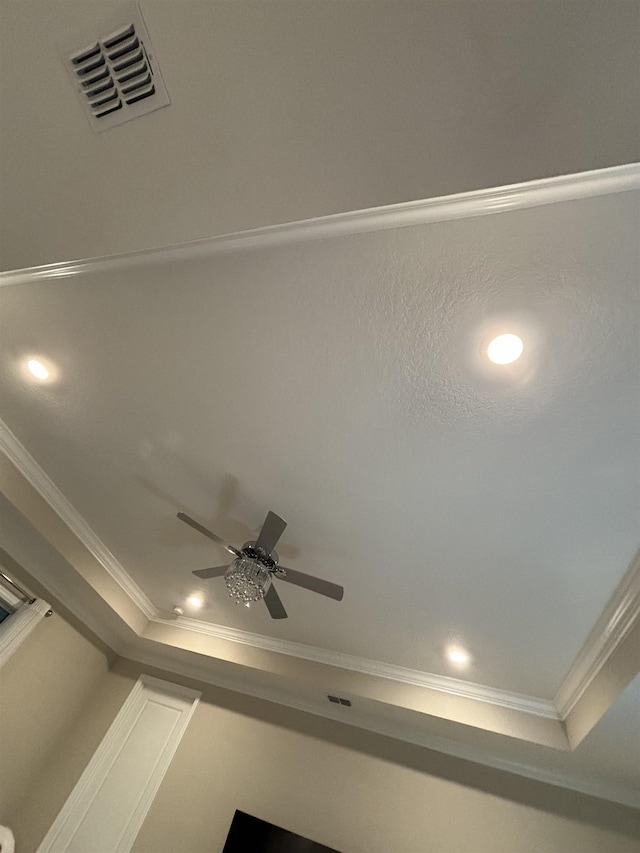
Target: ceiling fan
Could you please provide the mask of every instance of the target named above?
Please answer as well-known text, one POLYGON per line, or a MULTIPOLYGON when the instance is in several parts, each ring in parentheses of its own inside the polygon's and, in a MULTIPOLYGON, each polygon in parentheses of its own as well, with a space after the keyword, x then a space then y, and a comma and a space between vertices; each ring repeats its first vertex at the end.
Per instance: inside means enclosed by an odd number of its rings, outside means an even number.
POLYGON ((251 602, 263 599, 272 618, 277 619, 287 618, 287 614, 272 581, 274 577, 326 596, 338 601, 343 600, 343 587, 325 580, 279 565, 279 557, 274 549, 286 526, 286 522, 276 514, 269 510, 257 540, 245 543, 239 551, 183 512, 176 513, 178 518, 231 553, 235 558, 230 565, 195 570, 192 574, 204 579, 224 576, 230 595, 238 604, 242 603, 249 607, 251 602))

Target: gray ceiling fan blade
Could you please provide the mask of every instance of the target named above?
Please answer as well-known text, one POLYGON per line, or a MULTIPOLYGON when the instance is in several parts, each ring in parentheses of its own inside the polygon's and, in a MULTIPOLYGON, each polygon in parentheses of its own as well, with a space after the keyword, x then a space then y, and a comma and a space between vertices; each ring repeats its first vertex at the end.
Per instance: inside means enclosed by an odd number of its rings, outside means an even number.
POLYGON ((224 565, 226 566, 221 566, 196 570, 192 572, 194 575, 203 579, 208 579, 216 577, 220 577, 224 575, 229 567, 228 565, 224 565))
POLYGON ((342 600, 344 592, 343 587, 328 581, 291 569, 280 566, 277 568, 287 573, 285 575, 275 574, 279 579, 294 584, 312 591, 326 596, 338 601, 342 600))
POLYGON ((263 549, 266 554, 271 554, 283 532, 287 525, 285 521, 273 512, 269 511, 254 547, 263 549))
POLYGON ((264 601, 272 618, 277 619, 287 618, 287 614, 279 596, 272 583, 264 596, 264 601))
POLYGON ((178 512, 176 517, 213 541, 221 545, 236 557, 241 557, 241 552, 228 544, 215 534, 184 513, 182 512, 178 512))

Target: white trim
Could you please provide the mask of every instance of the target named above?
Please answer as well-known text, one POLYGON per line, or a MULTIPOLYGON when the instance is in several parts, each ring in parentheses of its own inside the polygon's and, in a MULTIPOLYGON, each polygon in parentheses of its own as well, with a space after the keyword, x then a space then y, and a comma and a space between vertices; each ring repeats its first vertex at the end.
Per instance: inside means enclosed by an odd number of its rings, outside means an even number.
POLYGON ((0 449, 18 470, 69 528, 88 550, 127 594, 149 620, 157 615, 157 610, 145 594, 75 509, 2 420, 0 420, 0 449))
POLYGON ((404 684, 422 687, 455 696, 484 702, 496 706, 555 720, 559 719, 555 706, 552 701, 501 690, 451 677, 434 674, 298 643, 213 624, 187 617, 180 617, 176 619, 154 618, 151 623, 171 626, 212 637, 359 673, 400 682, 404 684))
POLYGON ((36 599, 32 604, 26 602, 0 624, 0 669, 4 665, 24 641, 50 609, 50 605, 42 599, 36 599))
POLYGON ((110 827, 120 830, 117 839, 113 838, 109 846, 100 846, 101 853, 128 853, 132 846, 200 698, 200 692, 144 675, 141 675, 38 849, 38 853, 62 853, 75 847, 78 835, 87 832, 87 817, 92 807, 103 810, 102 818, 110 827), (127 802, 137 801, 132 814, 114 813, 104 797, 100 800, 104 785, 118 760, 130 747, 131 736, 138 725, 143 725, 142 715, 149 703, 161 704, 178 713, 163 732, 164 739, 159 752, 149 755, 149 772, 142 785, 138 784, 127 792, 127 802))
POLYGON ((640 556, 636 560, 614 594, 564 680, 553 701, 509 692, 452 678, 393 665, 203 622, 185 617, 174 619, 163 618, 140 588, 68 501, 4 423, 0 419, 0 448, 20 472, 67 525, 140 609, 150 621, 181 628, 209 636, 361 673, 428 688, 460 697, 472 699, 546 718, 564 720, 612 654, 624 639, 640 616, 640 556))
POLYGON ((324 239, 506 212, 551 204, 640 189, 640 164, 635 163, 581 173, 540 179, 517 184, 337 214, 205 238, 187 243, 148 249, 117 255, 63 262, 0 273, 0 286, 8 286, 140 266, 206 257, 225 252, 286 245, 311 240, 324 239))
POLYGON ((33 524, 3 495, 0 486, 0 555, 7 561, 3 564, 11 571, 11 563, 15 564, 32 578, 40 583, 44 590, 67 608, 102 641, 115 652, 130 638, 126 624, 100 595, 95 595, 87 582, 50 542, 40 535, 32 535, 32 531, 37 531, 33 524))
POLYGON ((434 734, 428 728, 397 723, 381 717, 373 718, 369 715, 359 712, 357 701, 349 710, 329 703, 321 705, 264 685, 243 683, 236 678, 215 673, 205 665, 173 661, 150 647, 141 648, 132 646, 122 649, 122 658, 211 685, 327 719, 342 723, 441 753, 542 782, 637 808, 637 791, 623 786, 613 786, 599 781, 548 770, 521 762, 516 762, 496 756, 494 751, 434 734))
POLYGON ((565 720, 593 681, 604 667, 611 656, 622 643, 640 619, 640 550, 591 631, 581 650, 571 666, 558 691, 554 701, 561 719, 565 720))
POLYGON ((213 637, 361 673, 428 688, 459 697, 472 699, 550 719, 565 719, 614 651, 624 639, 640 616, 640 555, 636 560, 614 594, 564 680, 553 701, 514 693, 449 677, 420 671, 208 623, 186 617, 163 619, 149 599, 4 423, 0 419, 0 448, 25 478, 38 492, 139 608, 150 621, 191 631, 213 637))
POLYGON ((509 692, 445 676, 420 671, 350 655, 208 623, 185 617, 174 619, 163 618, 140 588, 102 542, 5 424, 0 419, 0 448, 20 472, 129 596, 151 622, 181 628, 204 635, 373 676, 394 680, 406 684, 428 688, 459 697, 472 699, 546 718, 558 719, 555 707, 551 701, 509 692))

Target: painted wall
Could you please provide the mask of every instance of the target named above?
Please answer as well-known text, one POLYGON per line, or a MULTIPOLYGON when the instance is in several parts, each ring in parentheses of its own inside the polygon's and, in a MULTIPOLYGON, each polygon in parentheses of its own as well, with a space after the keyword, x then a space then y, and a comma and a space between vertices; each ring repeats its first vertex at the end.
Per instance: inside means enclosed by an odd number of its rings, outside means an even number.
POLYGON ((442 755, 333 722, 214 689, 206 689, 136 841, 132 853, 213 853, 221 850, 236 807, 346 853, 418 853, 456 851, 504 853, 572 853, 637 851, 640 834, 640 812, 442 755))
POLYGON ((0 671, 0 823, 13 827, 20 853, 34 850, 58 812, 103 736, 131 687, 127 678, 118 692, 119 680, 109 673, 107 655, 55 612, 52 616, 42 620, 0 671))
MULTIPOLYGON (((640 812, 425 750, 327 720, 213 688, 206 689, 134 845, 133 853, 216 853, 221 850, 236 807, 347 853, 418 853, 456 851, 504 853, 573 853, 630 853, 636 851, 640 832, 640 812)), ((11 781, 3 790, 17 806, 0 812, 15 832, 20 853, 34 853, 135 682, 141 667, 122 660, 108 671, 105 657, 59 617, 34 635, 6 666, 3 682, 21 702, 2 723, 2 776, 11 781), (47 729, 53 715, 60 719, 54 733, 47 729), (23 760, 29 770, 19 779, 23 760)), ((150 674, 167 678, 167 674, 145 668, 150 674)))
POLYGON ((107 672, 108 664, 107 657, 58 615, 58 613, 42 620, 0 671, 0 822, 7 822, 40 771, 43 761, 59 742, 67 738, 76 720, 84 711, 90 697, 107 672))

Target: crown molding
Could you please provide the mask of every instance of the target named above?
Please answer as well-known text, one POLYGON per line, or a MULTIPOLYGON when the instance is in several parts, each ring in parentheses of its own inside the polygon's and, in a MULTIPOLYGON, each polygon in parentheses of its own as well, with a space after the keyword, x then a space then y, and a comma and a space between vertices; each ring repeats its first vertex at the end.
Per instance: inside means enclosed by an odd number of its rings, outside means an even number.
POLYGON ((556 695, 554 702, 561 720, 565 720, 614 653, 627 637, 632 629, 640 620, 640 551, 639 551, 590 633, 586 641, 564 679, 556 695))
POLYGON ((205 665, 189 662, 176 663, 152 648, 129 645, 121 650, 121 660, 155 668, 167 673, 263 700, 322 718, 331 720, 448 755, 541 782, 637 808, 637 792, 633 790, 542 768, 522 762, 516 762, 498 756, 492 751, 435 734, 425 727, 402 725, 382 717, 375 718, 358 710, 357 704, 348 709, 330 704, 318 704, 284 692, 274 687, 248 683, 213 672, 205 665))
POLYGON ((429 673, 337 652, 200 621, 189 617, 165 618, 153 605, 145 594, 19 441, 4 422, 0 420, 0 449, 64 522, 140 609, 151 623, 166 625, 224 640, 372 676, 430 689, 458 697, 475 700, 541 717, 558 720, 556 708, 551 701, 508 692, 450 677, 429 673))
POLYGON ((446 676, 425 672, 391 664, 208 623, 187 617, 165 618, 154 606, 150 600, 18 440, 5 423, 0 420, 0 449, 151 622, 174 627, 200 634, 363 674, 426 688, 458 697, 470 699, 548 719, 565 720, 595 678, 640 618, 640 552, 625 575, 571 667, 553 701, 519 694, 446 676))
POLYGON ((0 449, 17 469, 20 473, 40 495, 109 574, 139 608, 148 620, 158 615, 158 611, 141 589, 133 580, 116 558, 103 543, 19 441, 4 422, 0 419, 0 449))
POLYGON ((5 424, 0 420, 0 448, 21 473, 143 612, 151 622, 175 627, 216 638, 368 675, 397 681, 405 684, 427 688, 455 696, 474 700, 551 719, 559 719, 555 707, 550 701, 508 692, 450 677, 429 673, 381 662, 217 625, 186 617, 174 619, 163 618, 140 588, 134 581, 5 424))
POLYGON ((559 719, 555 706, 552 701, 510 692, 450 677, 421 671, 312 646, 212 624, 188 617, 170 618, 154 618, 150 622, 181 628, 188 631, 314 662, 367 675, 425 688, 458 697, 488 703, 494 706, 522 712, 528 714, 555 720, 559 719))
POLYGON ((153 263, 165 263, 212 256, 221 253, 287 245, 312 240, 332 238, 493 214, 623 192, 640 188, 640 162, 592 171, 546 178, 495 188, 485 189, 337 214, 205 238, 183 244, 171 245, 116 255, 63 262, 16 270, 0 272, 0 286, 8 286, 142 266, 153 263))

